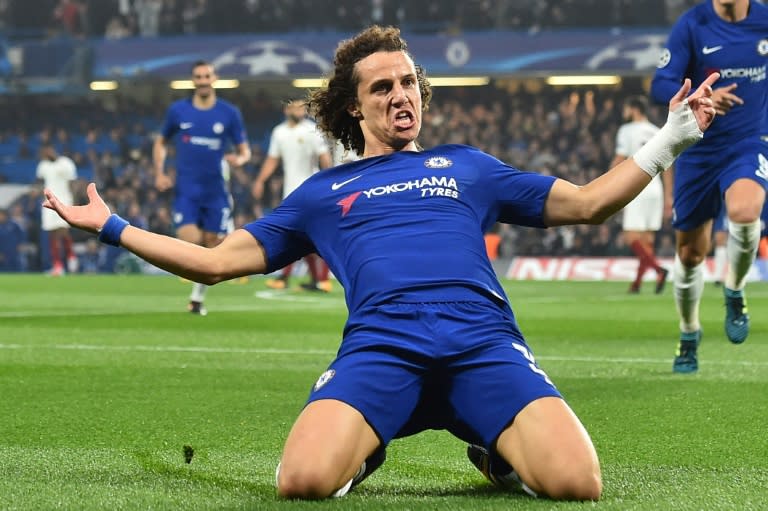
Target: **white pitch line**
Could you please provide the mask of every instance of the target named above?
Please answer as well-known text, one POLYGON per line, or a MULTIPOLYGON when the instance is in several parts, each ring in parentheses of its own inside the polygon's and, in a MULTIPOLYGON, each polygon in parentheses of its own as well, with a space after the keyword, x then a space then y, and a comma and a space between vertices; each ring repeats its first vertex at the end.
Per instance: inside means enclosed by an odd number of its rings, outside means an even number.
POLYGON ((15 344, 0 344, 0 349, 18 350, 29 349, 40 349, 74 351, 103 351, 126 352, 173 352, 239 354, 261 354, 298 355, 302 354, 319 355, 333 355, 336 351, 328 350, 293 350, 274 348, 236 348, 212 347, 158 346, 141 345, 129 346, 92 345, 86 344, 43 344, 37 345, 15 344))
MULTIPOLYGON (((0 343, 0 349, 11 350, 53 350, 78 351, 147 352, 210 353, 231 354, 318 355, 326 356, 335 354, 336 350, 324 350, 310 349, 302 350, 271 348, 237 348, 194 346, 130 345, 117 346, 107 345, 73 344, 36 344, 0 343)), ((668 364, 669 360, 665 358, 621 357, 576 357, 548 356, 544 355, 535 357, 542 361, 596 363, 657 364, 668 364)), ((752 367, 761 367, 768 366, 768 362, 758 361, 724 360, 709 360, 706 364, 719 365, 732 365, 752 367)))
POLYGON ((292 302, 313 303, 326 303, 330 302, 336 304, 340 304, 344 301, 326 296, 321 297, 317 296, 299 295, 287 293, 284 291, 256 291, 254 294, 255 297, 270 300, 292 302))
MULTIPOLYGON (((119 309, 91 311, 79 310, 75 312, 70 310, 40 310, 0 311, 0 318, 27 318, 52 317, 87 316, 91 317, 117 315, 133 315, 178 313, 189 316, 185 308, 173 307, 175 308, 163 308, 124 310, 119 309)), ((283 300, 276 300, 262 304, 257 303, 238 305, 214 306, 209 309, 209 314, 214 314, 218 312, 238 312, 282 310, 293 310, 299 308, 304 311, 308 307, 319 309, 336 308, 343 306, 341 302, 326 302, 322 300, 311 302, 303 302, 283 300)))
MULTIPOLYGON (((222 312, 239 312, 273 310, 277 302, 283 307, 288 308, 292 305, 299 306, 303 308, 309 305, 319 308, 335 308, 344 306, 344 300, 333 297, 298 296, 294 294, 277 291, 256 291, 253 296, 270 301, 270 303, 248 302, 238 305, 215 306, 210 309, 209 313, 222 312)), ((187 312, 182 308, 162 308, 127 310, 120 310, 116 308, 111 310, 93 311, 79 311, 75 313, 68 310, 42 310, 0 311, 0 318, 64 317, 76 314, 80 316, 105 316, 118 314, 123 315, 154 314, 161 314, 177 312, 187 312)))

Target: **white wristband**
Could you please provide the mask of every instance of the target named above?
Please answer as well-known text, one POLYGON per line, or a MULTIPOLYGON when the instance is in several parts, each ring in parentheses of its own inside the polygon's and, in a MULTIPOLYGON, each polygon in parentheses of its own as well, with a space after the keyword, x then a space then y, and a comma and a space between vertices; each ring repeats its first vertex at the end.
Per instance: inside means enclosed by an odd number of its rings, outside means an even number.
POLYGON ((703 133, 699 127, 694 114, 686 99, 673 111, 669 112, 667 121, 657 133, 633 155, 634 162, 644 171, 652 177, 657 175, 670 167, 678 155, 703 137, 703 133))

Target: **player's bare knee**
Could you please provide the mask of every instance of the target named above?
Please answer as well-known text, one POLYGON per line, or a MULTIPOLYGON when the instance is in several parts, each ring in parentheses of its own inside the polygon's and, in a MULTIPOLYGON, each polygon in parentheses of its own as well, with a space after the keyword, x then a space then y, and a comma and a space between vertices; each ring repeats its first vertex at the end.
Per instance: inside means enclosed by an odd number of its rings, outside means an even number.
POLYGON ((338 488, 339 484, 330 477, 328 473, 311 466, 302 466, 293 468, 289 466, 285 467, 281 466, 277 475, 277 492, 280 497, 290 499, 322 499, 331 496, 338 488))
POLYGON ((760 203, 754 203, 745 202, 729 206, 728 213, 728 219, 732 222, 743 224, 749 224, 757 221, 760 217, 762 208, 760 203))
POLYGON ((706 253, 696 249, 695 247, 682 246, 678 251, 678 256, 681 262, 684 266, 688 268, 692 268, 697 266, 703 262, 706 256, 706 253))
POLYGON ((543 493, 550 498, 558 500, 590 500, 594 501, 599 500, 602 492, 602 483, 599 468, 594 468, 575 470, 563 470, 553 477, 548 478, 543 485, 543 493))

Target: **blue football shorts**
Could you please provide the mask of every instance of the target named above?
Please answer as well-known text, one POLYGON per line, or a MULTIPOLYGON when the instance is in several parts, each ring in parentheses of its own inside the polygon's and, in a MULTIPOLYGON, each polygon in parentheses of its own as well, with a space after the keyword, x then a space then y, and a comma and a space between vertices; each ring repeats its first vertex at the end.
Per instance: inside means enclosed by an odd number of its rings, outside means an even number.
POLYGON ((344 338, 337 357, 312 388, 308 402, 324 399, 334 399, 347 403, 360 412, 386 446, 394 438, 408 436, 428 429, 447 430, 464 441, 489 447, 525 406, 536 399, 548 396, 562 396, 538 366, 516 325, 511 311, 490 302, 443 302, 439 303, 395 303, 358 312, 347 323, 344 338))
POLYGON ((199 199, 176 195, 173 206, 173 220, 176 228, 193 223, 203 231, 221 234, 227 234, 233 230, 232 207, 231 197, 227 195, 218 195, 199 199))
POLYGON ((756 136, 736 142, 725 148, 703 155, 681 156, 675 164, 673 227, 681 231, 690 231, 712 219, 716 219, 724 203, 724 192, 738 179, 752 179, 768 190, 768 143, 756 136))

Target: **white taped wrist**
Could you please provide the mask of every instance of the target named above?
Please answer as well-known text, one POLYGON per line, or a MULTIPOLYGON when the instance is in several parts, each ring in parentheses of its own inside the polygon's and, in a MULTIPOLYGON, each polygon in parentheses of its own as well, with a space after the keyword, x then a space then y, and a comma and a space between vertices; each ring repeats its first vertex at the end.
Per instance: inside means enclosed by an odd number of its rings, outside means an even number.
POLYGON ((659 131, 633 155, 634 162, 644 171, 652 177, 657 175, 670 167, 678 155, 703 137, 703 133, 699 127, 694 114, 686 99, 673 111, 669 112, 667 121, 659 131))

